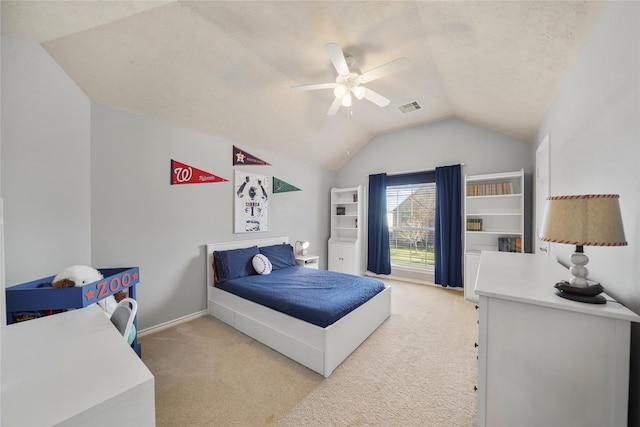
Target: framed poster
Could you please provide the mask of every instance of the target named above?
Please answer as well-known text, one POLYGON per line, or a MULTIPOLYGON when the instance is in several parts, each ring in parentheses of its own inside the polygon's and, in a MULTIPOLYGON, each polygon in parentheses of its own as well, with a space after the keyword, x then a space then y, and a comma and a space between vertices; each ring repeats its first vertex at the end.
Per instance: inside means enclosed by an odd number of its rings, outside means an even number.
POLYGON ((268 201, 270 193, 271 180, 270 177, 253 173, 236 170, 235 175, 234 195, 235 201, 234 233, 263 232, 268 230, 268 201))

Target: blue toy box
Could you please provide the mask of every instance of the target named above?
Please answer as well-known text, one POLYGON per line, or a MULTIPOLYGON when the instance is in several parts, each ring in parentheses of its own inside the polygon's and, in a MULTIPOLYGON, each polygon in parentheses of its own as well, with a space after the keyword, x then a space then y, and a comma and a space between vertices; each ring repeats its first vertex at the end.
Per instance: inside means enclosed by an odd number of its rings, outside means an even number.
MULTIPOLYGON (((80 287, 58 288, 52 288, 51 283, 56 276, 52 276, 6 288, 6 302, 7 324, 10 324, 72 309, 84 308, 116 293, 127 290, 130 298, 136 299, 135 285, 139 282, 139 267, 126 267, 121 268, 97 269, 104 277, 100 280, 80 287)), ((140 355, 140 347, 136 338, 132 345, 135 351, 140 355)))

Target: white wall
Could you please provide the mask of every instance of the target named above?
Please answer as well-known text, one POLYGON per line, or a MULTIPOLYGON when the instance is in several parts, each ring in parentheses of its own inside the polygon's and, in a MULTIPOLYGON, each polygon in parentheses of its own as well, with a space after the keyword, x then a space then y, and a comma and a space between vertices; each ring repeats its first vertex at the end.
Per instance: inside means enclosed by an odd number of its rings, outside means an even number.
POLYGON ((310 240, 310 252, 321 255, 321 264, 326 266, 326 242, 328 238, 329 190, 333 181, 333 173, 244 145, 239 146, 274 166, 247 166, 241 169, 269 176, 275 176, 303 190, 294 192, 271 194, 269 202, 269 231, 265 233, 233 234, 234 170, 232 163, 232 142, 156 120, 127 113, 100 105, 92 106, 92 248, 94 265, 114 267, 136 265, 140 267, 141 282, 137 289, 141 312, 139 323, 141 329, 160 324, 206 309, 204 244, 208 243, 271 236, 288 235, 293 244, 297 240, 310 240), (170 185, 170 162, 171 158, 227 179, 229 182, 180 185, 170 185))
POLYGON ((7 325, 6 313, 5 290, 5 286, 4 245, 4 217, 3 200, 0 196, 0 327, 7 325))
POLYGON ((321 267, 326 267, 326 242, 329 236, 329 193, 335 173, 301 164, 288 158, 256 150, 249 144, 235 144, 272 164, 267 167, 254 166, 250 170, 282 179, 303 190, 270 195, 270 232, 248 235, 232 233, 233 191, 232 142, 161 122, 90 103, 88 99, 40 46, 31 42, 2 36, 2 196, 4 200, 5 252, 7 286, 54 275, 69 265, 86 264, 97 268, 140 266, 141 279, 138 289, 139 311, 138 326, 141 331, 206 309, 204 243, 288 234, 291 240, 308 240, 311 244, 310 252, 321 255, 321 267), (230 182, 171 186, 170 159, 177 160, 226 178, 230 182))
POLYGON ((341 186, 360 184, 368 185, 368 174, 385 173, 391 174, 421 170, 432 170, 436 167, 464 163, 463 174, 477 174, 512 171, 523 168, 527 174, 533 171, 533 160, 531 156, 531 144, 458 119, 451 119, 435 123, 407 129, 376 137, 351 159, 337 174, 337 184, 341 186))
MULTIPOLYGON (((550 131, 550 195, 608 193, 619 194, 625 233, 628 247, 584 247, 590 259, 588 267, 592 279, 600 282, 610 294, 635 312, 640 313, 640 27, 640 2, 606 2, 601 18, 596 22, 589 39, 538 133, 538 142, 550 131)), ((630 425, 640 425, 640 332, 637 323, 633 328, 632 357, 632 385, 630 425)), ((569 245, 551 244, 550 253, 566 263, 574 248, 569 245)))
MULTIPOLYGON (((376 137, 359 152, 337 173, 337 186, 346 187, 362 184, 368 189, 368 175, 380 173, 395 174, 409 171, 432 170, 436 167, 457 164, 465 164, 461 171, 467 175, 514 171, 524 168, 525 176, 526 198, 525 209, 530 210, 530 185, 534 159, 531 154, 531 144, 469 123, 458 119, 451 119, 436 123, 408 129, 376 137)), ((391 275, 425 281, 434 281, 431 274, 403 272, 393 269, 391 275)), ((530 237, 525 234, 525 249, 530 248, 530 237)), ((526 215, 526 225, 530 220, 530 215, 526 215)))
POLYGON ((4 223, 6 282, 9 286, 57 274, 65 266, 77 264, 91 263, 90 208, 90 131, 89 127, 90 103, 87 97, 38 44, 2 35, 2 109, 1 124, 2 134, 1 193, 4 200, 4 223))
MULTIPOLYGON (((614 2, 606 4, 602 16, 595 26, 590 37, 538 134, 539 141, 550 131, 550 195, 612 193, 619 194, 626 239, 629 244, 625 247, 585 247, 590 260, 589 266, 590 277, 601 282, 605 288, 640 314, 640 174, 640 59, 639 2, 614 2)), ((566 262, 574 248, 569 245, 552 244, 551 253, 566 262)))

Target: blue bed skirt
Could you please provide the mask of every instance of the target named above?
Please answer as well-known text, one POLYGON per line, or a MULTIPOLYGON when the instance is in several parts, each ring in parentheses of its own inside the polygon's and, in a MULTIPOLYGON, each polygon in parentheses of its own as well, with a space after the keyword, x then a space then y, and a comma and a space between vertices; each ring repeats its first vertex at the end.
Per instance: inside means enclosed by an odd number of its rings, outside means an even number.
POLYGON ((384 290, 384 283, 377 279, 352 275, 329 271, 312 269, 296 266, 273 271, 267 275, 252 275, 215 284, 217 288, 323 328, 329 326, 379 293, 384 290))

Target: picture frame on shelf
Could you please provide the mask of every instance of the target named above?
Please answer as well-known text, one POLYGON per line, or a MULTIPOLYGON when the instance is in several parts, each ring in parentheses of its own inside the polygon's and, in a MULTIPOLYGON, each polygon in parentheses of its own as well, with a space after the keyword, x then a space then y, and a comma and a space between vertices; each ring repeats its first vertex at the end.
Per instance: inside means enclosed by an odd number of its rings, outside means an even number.
POLYGON ((344 207, 336 207, 336 215, 346 215, 346 208, 344 207))

